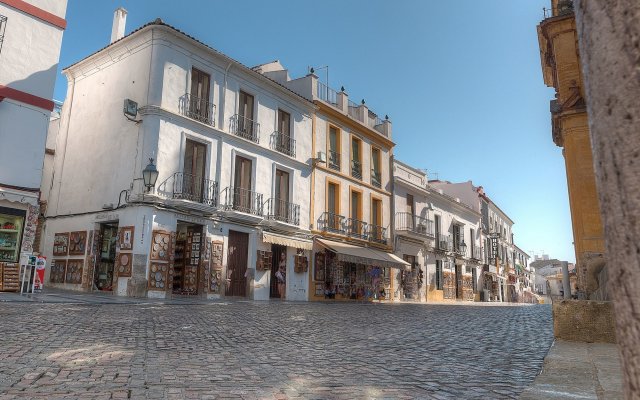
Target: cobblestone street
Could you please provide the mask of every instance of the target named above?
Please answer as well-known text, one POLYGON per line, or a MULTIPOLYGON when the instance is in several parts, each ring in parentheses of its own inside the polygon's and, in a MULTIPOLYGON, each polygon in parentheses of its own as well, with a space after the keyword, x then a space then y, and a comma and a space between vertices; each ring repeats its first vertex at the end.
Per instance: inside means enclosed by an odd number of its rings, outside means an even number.
POLYGON ((515 398, 534 380, 552 340, 550 306, 494 307, 442 305, 338 304, 223 301, 204 304, 167 305, 163 304, 80 304, 0 303, 0 399, 26 398, 139 399, 242 399, 265 398, 269 399, 452 398, 515 398))

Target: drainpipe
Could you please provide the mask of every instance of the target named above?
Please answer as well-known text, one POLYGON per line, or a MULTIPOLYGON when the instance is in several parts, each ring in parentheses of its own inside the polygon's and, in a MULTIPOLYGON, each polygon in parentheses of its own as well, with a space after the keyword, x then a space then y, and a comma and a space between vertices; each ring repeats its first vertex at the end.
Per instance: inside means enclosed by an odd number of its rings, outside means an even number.
POLYGON ((221 115, 220 121, 221 121, 220 125, 220 129, 223 130, 225 129, 225 123, 224 119, 226 102, 227 87, 227 83, 228 73, 232 65, 232 62, 229 62, 229 63, 225 69, 224 76, 224 91, 221 97, 221 105, 220 109, 221 115))

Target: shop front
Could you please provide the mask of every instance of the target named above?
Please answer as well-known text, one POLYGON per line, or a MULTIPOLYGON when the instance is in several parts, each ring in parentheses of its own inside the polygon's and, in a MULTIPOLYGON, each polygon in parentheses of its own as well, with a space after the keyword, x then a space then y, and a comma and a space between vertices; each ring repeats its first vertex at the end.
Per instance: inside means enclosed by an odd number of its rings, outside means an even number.
POLYGON ((310 296, 312 300, 360 300, 364 301, 381 300, 389 300, 393 299, 394 283, 393 274, 411 265, 395 255, 375 249, 322 239, 316 239, 313 274, 310 278, 312 282, 312 292, 310 296))

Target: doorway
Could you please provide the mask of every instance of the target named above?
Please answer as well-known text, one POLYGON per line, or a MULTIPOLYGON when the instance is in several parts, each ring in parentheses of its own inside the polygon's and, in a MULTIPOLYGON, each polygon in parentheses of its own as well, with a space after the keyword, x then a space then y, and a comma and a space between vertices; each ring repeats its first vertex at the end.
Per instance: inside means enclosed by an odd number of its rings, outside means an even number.
MULTIPOLYGON (((270 298, 280 298, 280 295, 278 291, 278 285, 276 276, 276 272, 278 271, 281 258, 284 253, 286 261, 286 246, 272 244, 271 250, 272 252, 272 261, 270 277, 270 298)), ((286 272, 286 265, 285 270, 286 272)))
POLYGON ((201 251, 204 247, 203 242, 205 236, 202 225, 180 222, 178 222, 177 227, 176 245, 174 250, 173 285, 172 290, 174 294, 183 295, 197 295, 199 291, 201 275, 200 268, 201 251))
POLYGON ((456 291, 456 299, 462 299, 463 297, 463 289, 462 270, 462 266, 460 265, 456 265, 455 268, 456 291))
POLYGON ((93 289, 103 291, 113 291, 113 279, 116 255, 116 247, 118 236, 118 222, 114 223, 105 223, 100 225, 98 241, 99 245, 98 250, 97 260, 94 272, 93 283, 93 289))
POLYGON ((229 232, 227 262, 227 286, 225 292, 225 296, 237 296, 246 297, 246 277, 248 258, 248 252, 249 234, 230 230, 229 232))

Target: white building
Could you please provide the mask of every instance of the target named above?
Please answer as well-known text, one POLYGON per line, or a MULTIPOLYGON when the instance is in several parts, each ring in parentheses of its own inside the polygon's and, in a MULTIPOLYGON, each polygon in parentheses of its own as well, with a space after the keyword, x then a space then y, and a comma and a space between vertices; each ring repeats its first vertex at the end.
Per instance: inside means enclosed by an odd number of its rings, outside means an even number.
POLYGON ((387 118, 382 119, 362 101, 358 104, 350 100, 345 90, 337 91, 320 82, 313 71, 302 77, 291 79, 286 69, 278 61, 258 66, 257 70, 313 101, 316 106, 312 147, 314 158, 312 175, 310 228, 315 236, 311 300, 335 299, 389 299, 394 291, 393 272, 405 267, 406 262, 392 254, 391 229, 391 202, 392 192, 390 162, 394 145, 391 136, 391 121, 387 118))
POLYGON ((187 294, 213 298, 223 295, 262 299, 281 296, 275 277, 280 264, 286 264, 286 298, 297 300, 307 300, 309 287, 308 267, 311 245, 309 226, 310 165, 313 104, 299 95, 158 19, 123 37, 126 11, 117 9, 114 20, 111 44, 63 70, 68 82, 67 98, 63 106, 49 181, 44 183, 48 200, 44 249, 54 263, 47 278, 54 286, 77 290, 110 290, 119 295, 163 297, 187 294), (154 164, 158 172, 156 184, 145 188, 144 171, 152 171, 154 164))
POLYGON ((480 213, 476 203, 465 204, 460 198, 455 198, 430 185, 426 173, 394 159, 393 171, 394 179, 394 234, 396 255, 401 257, 410 264, 411 268, 397 275, 398 289, 394 294, 397 300, 427 301, 460 300, 475 301, 480 300, 480 275, 482 271, 480 264, 482 258, 480 234, 480 213))
POLYGON ((66 26, 65 16, 67 0, 46 0, 28 1, 0 1, 0 290, 18 290, 19 284, 17 278, 19 262, 34 251, 39 209, 40 188, 45 150, 45 142, 50 115, 54 107, 52 100, 63 32, 66 26))

